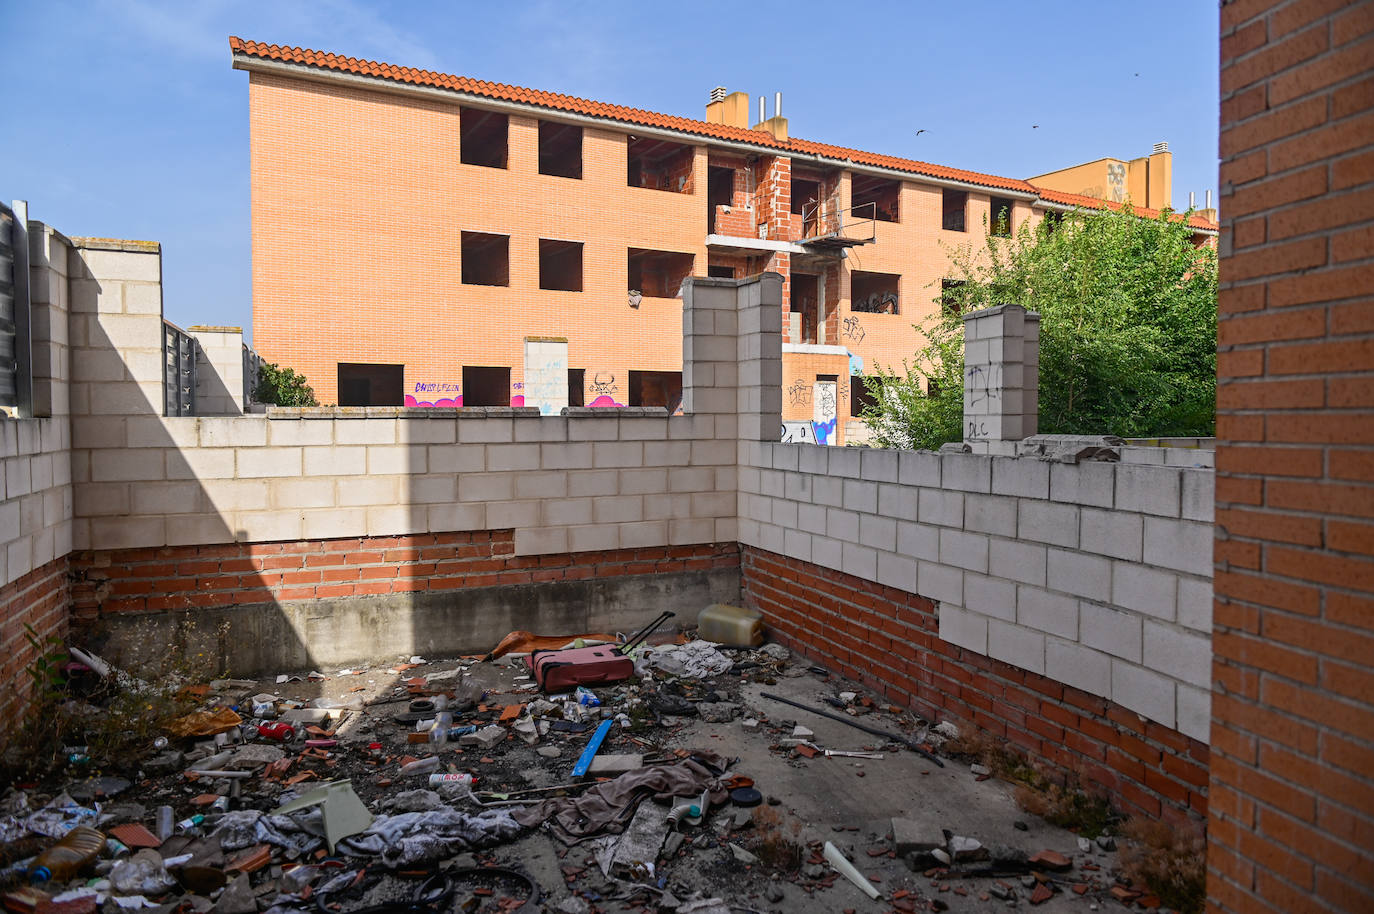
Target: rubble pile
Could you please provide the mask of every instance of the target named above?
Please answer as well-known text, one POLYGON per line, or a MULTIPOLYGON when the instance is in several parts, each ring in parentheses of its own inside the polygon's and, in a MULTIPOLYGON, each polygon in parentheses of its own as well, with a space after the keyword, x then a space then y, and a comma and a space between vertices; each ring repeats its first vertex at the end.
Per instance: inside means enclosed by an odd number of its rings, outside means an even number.
MULTIPOLYGON (((134 759, 72 757, 67 768, 37 782, 14 784, 0 799, 0 897, 11 914, 112 914, 131 911, 297 914, 638 911, 719 914, 730 911, 957 910, 961 900, 1010 906, 1073 903, 1073 910, 1159 902, 1112 878, 1111 839, 1081 840, 1078 854, 1016 845, 1017 830, 995 842, 948 831, 952 823, 906 817, 831 822, 801 819, 777 787, 784 775, 806 777, 822 795, 840 775, 859 778, 905 759, 923 774, 983 781, 988 774, 935 756, 952 727, 933 728, 771 643, 756 649, 685 640, 631 650, 635 675, 626 680, 545 694, 524 655, 508 649, 535 637, 516 632, 496 654, 434 663, 416 655, 389 666, 255 680, 220 679, 204 684, 196 710, 164 722, 165 734, 134 759), (102 839, 92 850, 74 846, 92 828, 102 839)), ((917 777, 902 789, 917 794, 929 783, 917 777)))

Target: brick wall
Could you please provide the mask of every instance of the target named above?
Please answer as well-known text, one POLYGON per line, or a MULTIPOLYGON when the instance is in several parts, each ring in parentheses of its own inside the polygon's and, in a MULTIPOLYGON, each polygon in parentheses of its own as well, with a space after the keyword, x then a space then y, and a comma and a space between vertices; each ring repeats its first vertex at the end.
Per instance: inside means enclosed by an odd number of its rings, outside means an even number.
POLYGON ((1209 853, 1209 896, 1216 911, 1372 910, 1374 906, 1374 575, 1374 308, 1369 297, 1374 280, 1374 82, 1374 2, 1244 0, 1221 8, 1221 210, 1215 632, 1212 794, 1209 853))
POLYGON ((1207 814, 1207 746, 1114 703, 1058 681, 953 645, 941 639, 935 603, 910 592, 752 547, 742 549, 742 585, 747 603, 763 611, 772 636, 834 671, 864 683, 898 705, 910 708, 932 722, 951 719, 1003 738, 1060 777, 1077 780, 1086 788, 1108 796, 1113 805, 1126 811, 1174 820, 1197 819, 1207 814))
POLYGON ((0 721, 6 722, 0 729, 0 747, 4 744, 14 724, 21 720, 28 701, 33 681, 27 671, 38 655, 29 641, 28 625, 46 651, 48 638, 63 638, 69 628, 68 559, 64 556, 25 573, 0 588, 0 669, 0 721))

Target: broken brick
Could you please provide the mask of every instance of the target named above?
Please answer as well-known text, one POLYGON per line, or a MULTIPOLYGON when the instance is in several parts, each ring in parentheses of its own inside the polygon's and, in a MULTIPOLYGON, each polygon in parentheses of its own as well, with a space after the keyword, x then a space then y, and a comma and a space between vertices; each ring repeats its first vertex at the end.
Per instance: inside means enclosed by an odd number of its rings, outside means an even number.
POLYGON ((1029 858, 1030 864, 1054 871, 1061 871, 1069 869, 1072 865, 1071 860, 1063 854, 1052 850, 1043 850, 1029 858))
POLYGON ((1034 905, 1042 904, 1052 898, 1055 893, 1046 885, 1040 882, 1036 886, 1030 897, 1030 903, 1034 905))

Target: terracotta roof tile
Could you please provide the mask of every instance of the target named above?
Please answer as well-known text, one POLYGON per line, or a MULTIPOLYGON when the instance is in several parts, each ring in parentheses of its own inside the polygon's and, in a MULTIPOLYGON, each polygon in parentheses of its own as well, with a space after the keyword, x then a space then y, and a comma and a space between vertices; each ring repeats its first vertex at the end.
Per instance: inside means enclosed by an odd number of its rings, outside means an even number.
MULTIPOLYGON (((229 42, 233 55, 310 66, 448 90, 498 100, 525 103, 552 110, 754 145, 786 152, 811 155, 992 188, 1037 195, 1052 202, 1098 209, 1107 204, 1093 198, 1045 190, 1019 179, 1008 178, 796 138, 780 141, 767 132, 690 119, 560 94, 349 57, 307 49, 264 44, 231 36, 229 42)), ((1195 215, 1188 223, 1202 229, 1217 227, 1195 215)), ((1154 210, 1137 209, 1143 215, 1158 215, 1154 210)))
MULTIPOLYGON (((1083 208, 1121 210, 1125 204, 1107 201, 1093 197, 1032 186, 1042 200, 1052 203, 1083 208)), ((1188 218, 1187 224, 1191 227, 1215 231, 1219 226, 1199 215, 1195 214, 1188 218)), ((1157 218, 1162 210, 1138 206, 1131 206, 1136 215, 1146 218, 1157 218)), ((1174 219, 1182 219, 1182 213, 1174 213, 1174 219)))

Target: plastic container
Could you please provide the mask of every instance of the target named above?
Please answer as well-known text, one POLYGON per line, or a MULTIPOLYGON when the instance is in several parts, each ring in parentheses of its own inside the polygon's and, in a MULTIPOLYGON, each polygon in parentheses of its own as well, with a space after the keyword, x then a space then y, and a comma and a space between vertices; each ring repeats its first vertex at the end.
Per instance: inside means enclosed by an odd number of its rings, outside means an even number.
POLYGON ((64 882, 79 874, 94 863, 105 846, 106 836, 97 830, 84 826, 77 826, 70 831, 58 842, 37 856, 27 872, 32 883, 43 883, 51 881, 64 882))
POLYGON ((164 842, 174 834, 175 815, 171 806, 159 806, 156 812, 156 833, 159 839, 164 842))
POLYGON ((451 712, 441 711, 437 716, 433 726, 429 732, 429 742, 436 744, 444 744, 448 741, 449 733, 453 726, 453 717, 451 712))
POLYGON ((600 699, 590 690, 584 687, 578 686, 574 693, 577 700, 578 704, 588 707, 599 707, 601 703, 600 699))
POLYGON ((436 770, 440 765, 440 760, 438 756, 431 756, 413 761, 401 767, 400 774, 403 776, 407 776, 419 774, 428 774, 436 770))
POLYGON ((759 647, 763 644, 764 632, 761 612, 725 604, 712 604, 701 611, 698 617, 698 637, 703 640, 734 647, 759 647))
POLYGON ((430 786, 439 786, 457 784, 465 785, 470 787, 474 783, 474 779, 473 775, 466 773, 435 773, 428 776, 428 782, 430 786))

